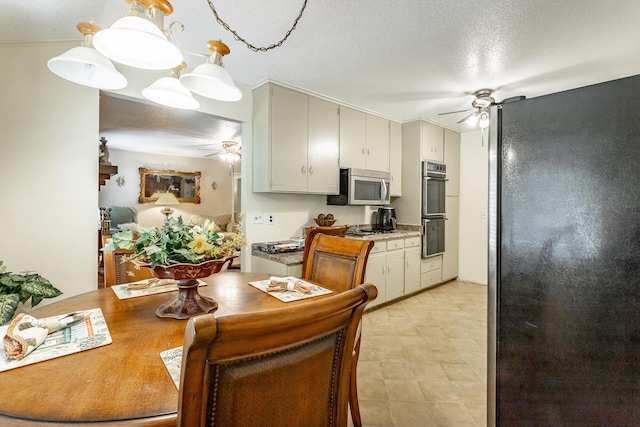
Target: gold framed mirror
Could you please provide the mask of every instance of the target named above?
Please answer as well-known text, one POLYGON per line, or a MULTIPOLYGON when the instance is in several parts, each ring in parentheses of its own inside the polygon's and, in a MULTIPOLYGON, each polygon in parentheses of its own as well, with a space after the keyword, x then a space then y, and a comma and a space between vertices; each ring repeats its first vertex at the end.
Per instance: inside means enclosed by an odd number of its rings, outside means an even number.
POLYGON ((198 204, 201 202, 200 195, 200 182, 201 172, 183 172, 171 170, 155 170, 139 167, 140 177, 140 188, 139 203, 145 203, 154 202, 158 199, 151 196, 157 192, 170 192, 174 194, 180 203, 194 203, 198 204))

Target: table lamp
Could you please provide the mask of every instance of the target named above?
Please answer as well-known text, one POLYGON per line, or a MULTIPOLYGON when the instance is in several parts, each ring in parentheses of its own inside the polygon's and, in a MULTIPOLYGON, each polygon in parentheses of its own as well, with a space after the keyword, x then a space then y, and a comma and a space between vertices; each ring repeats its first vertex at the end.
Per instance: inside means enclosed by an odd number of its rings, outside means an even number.
POLYGON ((167 206, 176 205, 180 204, 180 203, 173 193, 169 192, 156 192, 150 197, 159 199, 155 203, 156 205, 165 206, 161 211, 162 214, 166 216, 166 221, 173 214, 174 210, 167 206))

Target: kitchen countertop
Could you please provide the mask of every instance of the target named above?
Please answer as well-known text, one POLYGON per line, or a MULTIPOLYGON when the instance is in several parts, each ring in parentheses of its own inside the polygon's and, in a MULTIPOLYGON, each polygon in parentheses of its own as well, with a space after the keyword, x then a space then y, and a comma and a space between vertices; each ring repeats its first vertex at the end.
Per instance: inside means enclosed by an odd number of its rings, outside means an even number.
MULTIPOLYGON (((303 250, 272 254, 259 250, 257 247, 260 243, 253 243, 251 255, 287 265, 291 265, 302 264, 303 254, 303 250)), ((388 240, 401 239, 421 236, 420 226, 404 226, 407 227, 415 227, 413 228, 399 228, 391 233, 375 234, 364 236, 346 236, 346 238, 351 238, 361 240, 386 241, 388 240)))

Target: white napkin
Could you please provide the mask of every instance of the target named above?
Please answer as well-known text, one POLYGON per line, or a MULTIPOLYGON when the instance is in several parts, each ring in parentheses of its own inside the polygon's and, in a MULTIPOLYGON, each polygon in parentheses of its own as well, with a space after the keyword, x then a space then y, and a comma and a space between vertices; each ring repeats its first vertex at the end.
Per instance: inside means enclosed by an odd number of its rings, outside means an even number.
POLYGON ((56 331, 81 321, 85 315, 81 313, 74 313, 57 318, 53 318, 43 321, 24 313, 19 313, 10 323, 3 339, 6 355, 11 359, 20 360, 37 348, 46 338, 48 334, 56 331))

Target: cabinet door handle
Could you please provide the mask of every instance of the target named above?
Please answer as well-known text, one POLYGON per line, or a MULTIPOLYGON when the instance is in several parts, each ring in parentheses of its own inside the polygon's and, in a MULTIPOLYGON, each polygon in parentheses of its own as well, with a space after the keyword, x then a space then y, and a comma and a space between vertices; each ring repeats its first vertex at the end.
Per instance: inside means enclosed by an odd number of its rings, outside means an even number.
POLYGON ((312 166, 310 166, 308 171, 311 176, 313 174, 313 170, 312 166))
POLYGON ((367 149, 367 153, 369 156, 370 152, 370 149, 367 149))
POLYGON ((362 154, 366 153, 365 152, 364 146, 362 149, 362 154))
POLYGON ((304 174, 305 174, 305 168, 304 164, 301 168, 301 173, 304 174))

